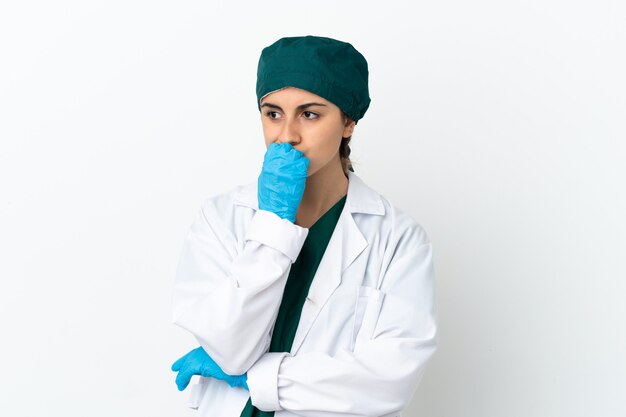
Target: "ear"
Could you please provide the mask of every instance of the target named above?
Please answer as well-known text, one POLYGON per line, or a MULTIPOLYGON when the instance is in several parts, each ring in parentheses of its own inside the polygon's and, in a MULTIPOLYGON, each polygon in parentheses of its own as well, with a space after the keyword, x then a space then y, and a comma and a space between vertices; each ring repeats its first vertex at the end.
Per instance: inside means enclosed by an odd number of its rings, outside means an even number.
POLYGON ((352 135, 354 130, 355 124, 354 120, 348 117, 345 123, 343 132, 342 137, 348 137, 352 135))

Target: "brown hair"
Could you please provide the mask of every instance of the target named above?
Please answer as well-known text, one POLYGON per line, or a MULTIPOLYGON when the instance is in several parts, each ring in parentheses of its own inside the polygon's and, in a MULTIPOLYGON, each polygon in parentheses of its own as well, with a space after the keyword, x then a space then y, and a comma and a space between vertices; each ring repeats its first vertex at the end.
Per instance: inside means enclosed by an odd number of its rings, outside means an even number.
MULTIPOLYGON (((339 153, 344 173, 348 178, 348 171, 355 172, 352 166, 352 162, 349 157, 351 150, 349 145, 352 135, 347 137, 343 137, 339 149, 339 153)), ((346 113, 342 111, 342 116, 345 124, 348 119, 352 120, 346 113)))

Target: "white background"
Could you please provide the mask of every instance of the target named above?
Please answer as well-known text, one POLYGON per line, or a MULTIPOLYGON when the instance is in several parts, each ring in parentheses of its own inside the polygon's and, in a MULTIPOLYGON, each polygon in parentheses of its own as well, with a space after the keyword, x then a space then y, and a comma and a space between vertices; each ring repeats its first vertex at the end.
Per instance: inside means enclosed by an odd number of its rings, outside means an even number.
POLYGON ((572 0, 380 2, 314 0, 309 2, 109 1, 6 1, 0 7, 0 315, 1 344, 0 416, 194 416, 185 408, 187 393, 178 393, 169 364, 196 345, 192 337, 170 323, 170 293, 183 238, 203 198, 257 178, 265 149, 255 95, 256 67, 261 49, 283 36, 320 35, 351 42, 369 62, 371 107, 355 129, 352 145, 356 174, 424 225, 434 244, 441 345, 405 415, 439 417, 626 416, 626 220, 626 98, 626 12, 623 0, 572 0))

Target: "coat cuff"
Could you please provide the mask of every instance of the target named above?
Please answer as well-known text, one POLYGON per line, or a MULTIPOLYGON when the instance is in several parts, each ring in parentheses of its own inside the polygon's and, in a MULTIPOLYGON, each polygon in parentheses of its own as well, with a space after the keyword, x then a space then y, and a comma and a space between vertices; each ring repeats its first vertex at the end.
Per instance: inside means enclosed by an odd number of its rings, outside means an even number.
POLYGON ((266 352, 247 372, 247 384, 249 388, 252 405, 262 411, 273 411, 282 410, 279 404, 278 393, 278 371, 283 358, 289 354, 288 352, 266 352))
POLYGON ((308 233, 309 229, 297 225, 286 219, 281 218, 275 213, 265 210, 257 210, 249 224, 245 236, 245 240, 254 240, 278 250, 290 258, 293 264, 295 262, 300 252, 308 233))

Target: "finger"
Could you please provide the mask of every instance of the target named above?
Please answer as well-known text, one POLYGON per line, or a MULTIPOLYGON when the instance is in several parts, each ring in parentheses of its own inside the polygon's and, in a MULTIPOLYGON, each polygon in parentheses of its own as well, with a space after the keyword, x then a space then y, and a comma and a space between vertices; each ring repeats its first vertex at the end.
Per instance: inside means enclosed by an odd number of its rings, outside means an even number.
POLYGON ((303 157, 291 162, 294 171, 298 172, 305 171, 308 169, 310 162, 309 158, 303 157))
POLYGON ((280 160, 281 159, 283 164, 288 164, 293 163, 298 161, 303 157, 303 153, 294 148, 290 151, 290 152, 280 156, 280 160))
POLYGON ((294 148, 292 152, 289 155, 290 160, 293 162, 294 162, 298 161, 304 157, 304 153, 294 148))
POLYGON ((284 158, 292 158, 297 155, 301 153, 301 152, 294 148, 294 147, 290 142, 285 142, 280 145, 278 150, 280 155, 284 158))
POLYGON ((176 378, 176 383, 179 390, 179 391, 183 391, 189 384, 191 379, 194 374, 190 372, 186 371, 183 371, 179 372, 176 378))
POLYGON ((206 365, 208 366, 203 366, 200 371, 199 374, 205 377, 215 377, 216 375, 215 369, 214 369, 210 366, 206 365))
POLYGON ((187 356, 188 355, 184 355, 173 363, 171 367, 171 370, 177 372, 175 371, 179 371, 187 356))
POLYGON ((271 145, 275 145, 273 147, 273 151, 277 153, 285 153, 289 148, 290 144, 286 142, 278 143, 279 142, 275 142, 271 145))
POLYGON ((286 154, 283 145, 273 142, 268 148, 264 156, 264 160, 266 163, 270 163, 278 159, 284 159, 286 154))

